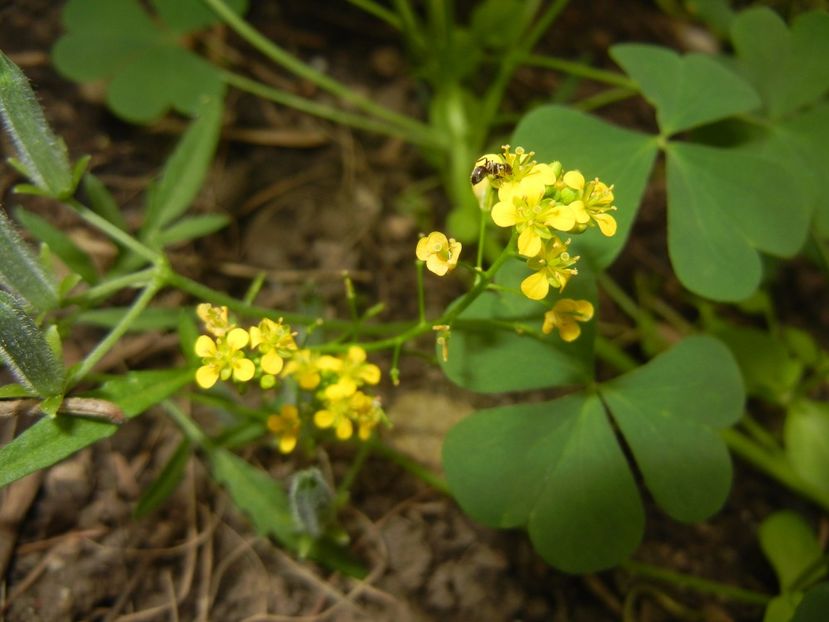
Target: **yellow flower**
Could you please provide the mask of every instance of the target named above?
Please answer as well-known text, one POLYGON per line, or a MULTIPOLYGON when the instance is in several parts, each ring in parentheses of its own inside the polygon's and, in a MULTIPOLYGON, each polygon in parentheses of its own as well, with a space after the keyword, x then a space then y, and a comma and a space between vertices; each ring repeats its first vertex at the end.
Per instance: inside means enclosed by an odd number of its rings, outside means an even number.
POLYGON ((514 226, 519 234, 517 245, 520 254, 530 257, 537 255, 541 250, 543 241, 551 239, 554 235, 550 227, 564 231, 574 227, 575 220, 571 211, 567 206, 559 205, 549 199, 542 199, 543 192, 532 194, 516 194, 513 188, 503 187, 499 192, 500 201, 492 208, 491 216, 496 225, 503 227, 514 226))
POLYGON ((427 269, 441 277, 456 267, 462 248, 461 243, 447 237, 442 233, 435 231, 420 239, 416 248, 416 255, 419 260, 426 262, 427 269))
POLYGON ((319 384, 321 380, 320 370, 317 366, 318 357, 311 351, 306 349, 295 352, 285 366, 282 375, 283 377, 290 376, 294 377, 301 388, 308 391, 315 389, 319 384))
POLYGON ((512 179, 502 182, 499 191, 503 190, 515 194, 522 194, 527 196, 534 195, 544 196, 546 188, 556 183, 556 168, 549 164, 539 163, 533 163, 526 172, 522 172, 520 168, 518 173, 514 175, 512 179))
POLYGON ((229 322, 228 315, 228 308, 225 306, 214 306, 208 303, 201 303, 196 308, 197 315, 203 323, 207 332, 217 337, 222 337, 235 326, 229 322))
POLYGON ((260 363, 263 371, 272 375, 278 374, 282 369, 284 363, 283 359, 291 354, 291 352, 298 349, 289 327, 283 325, 281 317, 277 323, 266 318, 260 321, 259 325, 249 329, 251 347, 259 349, 263 356, 260 363))
POLYGON ((549 291, 550 286, 557 287, 561 292, 572 275, 578 274, 573 266, 580 257, 571 257, 567 251, 569 240, 563 242, 555 236, 554 238, 545 242, 541 251, 534 257, 530 258, 527 262, 528 267, 535 272, 523 280, 520 287, 525 296, 533 300, 541 300, 545 298, 549 291))
POLYGON ((617 229, 617 223, 613 216, 606 212, 616 210, 616 206, 612 205, 614 198, 612 187, 607 186, 597 178, 587 184, 584 192, 586 209, 589 213, 591 218, 598 226, 603 235, 610 237, 614 235, 617 229))
POLYGON ((341 440, 348 440, 353 434, 355 423, 358 429, 358 436, 363 440, 367 440, 378 423, 385 420, 385 415, 377 399, 367 395, 360 391, 355 391, 351 396, 329 400, 325 407, 316 412, 314 416, 314 424, 321 429, 333 428, 337 437, 341 440))
POLYGON ((195 354, 203 359, 203 365, 196 371, 196 381, 199 386, 206 389, 212 387, 220 377, 224 382, 231 377, 238 382, 246 382, 254 376, 255 366, 252 361, 246 358, 242 349, 248 344, 249 338, 247 331, 240 328, 234 328, 228 332, 225 337, 217 337, 215 341, 207 335, 202 335, 196 340, 194 348, 195 354))
POLYGON ((367 357, 365 350, 357 346, 351 346, 344 357, 335 357, 328 355, 321 356, 317 363, 318 370, 332 372, 337 375, 337 381, 325 388, 324 393, 325 397, 330 400, 336 400, 349 397, 355 393, 358 387, 364 384, 374 385, 379 383, 381 375, 380 369, 376 365, 365 362, 367 357))
POLYGON ((550 310, 545 313, 542 329, 543 334, 549 334, 557 327, 561 337, 564 341, 571 342, 579 337, 581 330, 578 322, 586 322, 593 318, 594 312, 593 304, 586 300, 559 299, 550 310))
POLYGON ((281 408, 280 413, 269 416, 267 420, 267 427, 276 437, 278 447, 281 452, 287 454, 293 451, 296 446, 300 429, 300 423, 297 406, 290 404, 284 404, 281 408))

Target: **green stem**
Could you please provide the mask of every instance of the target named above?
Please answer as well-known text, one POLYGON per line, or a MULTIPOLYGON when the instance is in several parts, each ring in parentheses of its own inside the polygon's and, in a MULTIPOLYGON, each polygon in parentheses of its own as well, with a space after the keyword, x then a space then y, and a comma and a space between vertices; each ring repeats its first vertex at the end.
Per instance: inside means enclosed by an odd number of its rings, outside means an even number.
POLYGON ((425 302, 424 279, 423 281, 424 261, 417 260, 415 264, 416 268, 417 282, 418 314, 419 324, 426 324, 425 302))
POLYGON ((770 595, 743 588, 736 587, 692 575, 669 570, 656 566, 630 560, 622 563, 621 567, 632 573, 665 582, 681 588, 690 588, 696 591, 715 595, 725 599, 751 604, 766 605, 772 599, 770 595))
POLYGON ((402 26, 400 17, 388 9, 372 0, 347 0, 352 4, 385 22, 397 30, 401 30, 402 26))
POLYGON ((573 107, 584 112, 589 112, 632 97, 637 95, 638 93, 629 89, 623 88, 611 88, 573 103, 573 107))
POLYGON ((127 312, 105 337, 86 357, 72 373, 68 386, 74 386, 83 379, 127 331, 138 316, 149 304, 157 293, 164 285, 165 264, 158 264, 155 269, 155 273, 151 282, 143 289, 141 293, 132 304, 127 312))
POLYGON ((299 77, 316 85, 369 114, 415 133, 434 136, 430 127, 409 117, 390 110, 361 95, 334 79, 302 62, 262 35, 231 9, 227 5, 223 0, 203 0, 203 2, 221 18, 224 23, 273 62, 284 67, 299 77))
POLYGON ((504 57, 499 65, 499 70, 485 95, 480 118, 480 125, 484 128, 490 127, 499 107, 508 84, 516 68, 523 58, 527 56, 538 40, 549 27, 559 14, 566 6, 569 0, 555 0, 535 23, 534 27, 524 36, 519 39, 519 43, 504 57))
POLYGON ((607 84, 630 91, 638 92, 638 87, 636 83, 620 73, 598 69, 582 63, 543 55, 528 54, 521 59, 522 64, 556 70, 572 75, 607 84))
POLYGON ((164 400, 161 404, 164 409, 180 428, 184 434, 186 438, 196 445, 206 449, 210 449, 214 446, 211 440, 175 403, 169 400, 164 400))
POLYGON ((825 510, 829 510, 829 496, 821 490, 816 489, 803 479, 792 469, 783 453, 773 453, 734 429, 724 429, 719 432, 731 451, 759 470, 802 496, 815 502, 825 510))
POLYGON ((337 507, 341 507, 348 502, 351 488, 357 476, 361 470, 370 454, 372 449, 372 444, 368 442, 361 442, 356 455, 349 468, 342 480, 336 494, 336 503, 337 507))
POLYGON ((410 473, 437 491, 450 497, 451 493, 446 482, 432 471, 415 460, 393 448, 379 441, 372 442, 372 451, 377 454, 385 458, 390 460, 410 473))
POLYGON ((96 213, 92 210, 71 197, 65 202, 69 205, 86 221, 107 235, 112 239, 135 253, 151 263, 155 263, 162 258, 161 254, 140 242, 132 236, 96 213))
POLYGON ((70 298, 68 302, 74 304, 84 304, 93 301, 98 302, 123 289, 129 287, 137 287, 146 285, 152 278, 156 271, 156 268, 148 268, 138 272, 114 278, 99 284, 90 288, 78 295, 70 298))
POLYGON ((622 311, 632 319, 640 326, 647 323, 647 319, 638 305, 624 290, 616 281, 605 272, 600 272, 597 276, 597 281, 613 301, 619 306, 622 311))
POLYGON ((310 100, 261 83, 257 81, 230 71, 222 70, 221 74, 224 82, 241 90, 285 106, 340 124, 371 132, 398 137, 402 138, 414 144, 433 147, 440 144, 431 133, 425 132, 421 129, 415 130, 398 125, 379 121, 310 100))

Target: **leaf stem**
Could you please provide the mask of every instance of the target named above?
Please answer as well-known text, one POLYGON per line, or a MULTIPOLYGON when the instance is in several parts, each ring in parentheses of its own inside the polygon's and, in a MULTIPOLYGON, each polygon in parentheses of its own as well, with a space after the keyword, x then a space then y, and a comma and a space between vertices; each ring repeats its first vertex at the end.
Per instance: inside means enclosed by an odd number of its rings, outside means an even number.
POLYGON ((375 440, 372 444, 372 451, 377 454, 393 462, 442 494, 449 496, 451 495, 448 485, 445 480, 426 467, 415 460, 386 444, 375 440))
POLYGON ((527 54, 521 60, 522 64, 556 70, 575 76, 599 82, 637 93, 639 88, 635 82, 620 73, 598 69, 586 64, 545 55, 527 54))
POLYGON ((262 35, 231 9, 227 5, 223 0, 202 0, 228 26, 251 45, 275 63, 287 69, 299 77, 308 81, 333 94, 369 114, 409 131, 413 134, 434 135, 430 127, 412 118, 395 112, 377 104, 370 99, 359 94, 336 80, 301 61, 262 35))
POLYGON ((761 592, 733 586, 692 575, 673 571, 649 564, 632 560, 622 562, 621 567, 632 573, 665 582, 681 588, 690 588, 696 591, 715 595, 729 600, 751 604, 765 605, 771 600, 772 596, 761 592))

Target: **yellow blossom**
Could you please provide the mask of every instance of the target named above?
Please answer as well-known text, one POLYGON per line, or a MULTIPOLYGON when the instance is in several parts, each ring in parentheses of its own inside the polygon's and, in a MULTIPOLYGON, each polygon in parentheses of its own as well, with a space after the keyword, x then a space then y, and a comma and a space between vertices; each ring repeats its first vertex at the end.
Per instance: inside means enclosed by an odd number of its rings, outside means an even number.
POLYGON ((598 226, 603 235, 610 237, 614 235, 617 229, 617 223, 613 216, 607 212, 618 209, 613 205, 614 199, 614 195, 611 188, 597 178, 587 184, 584 194, 586 208, 590 215, 590 217, 598 226))
POLYGON ((249 329, 251 348, 257 348, 263 355, 260 363, 263 371, 272 375, 278 374, 283 368, 284 358, 290 355, 292 351, 298 350, 289 326, 283 325, 281 317, 277 323, 265 317, 260 322, 258 326, 254 326, 249 329))
POLYGON ((387 420, 383 411, 377 398, 369 396, 364 393, 357 391, 350 399, 351 417, 357 425, 359 438, 364 441, 369 438, 374 428, 381 422, 387 420))
POLYGON ((324 394, 327 399, 334 400, 345 398, 355 393, 358 387, 364 384, 375 385, 380 381, 381 373, 379 367, 366 361, 367 356, 365 350, 357 346, 351 346, 344 357, 335 357, 328 355, 321 356, 316 364, 319 370, 332 372, 337 375, 336 381, 324 389, 324 394))
POLYGON ((217 337, 215 341, 207 335, 202 335, 196 340, 194 350, 197 356, 202 357, 203 365, 196 371, 196 381, 201 387, 206 389, 211 387, 221 378, 224 382, 232 376, 234 381, 245 382, 251 379, 255 372, 255 364, 247 358, 242 350, 248 344, 249 338, 247 331, 240 328, 234 328, 223 337, 217 337))
POLYGON ((545 313, 542 329, 543 334, 549 334, 557 327, 561 337, 564 341, 571 342, 579 337, 581 330, 578 322, 586 322, 593 318, 594 310, 593 305, 586 300, 559 299, 550 310, 545 313))
POLYGON ((579 258, 570 256, 567 250, 570 241, 563 242, 555 237, 545 242, 540 252, 534 257, 528 259, 527 266, 535 272, 524 279, 520 286, 522 293, 529 298, 535 300, 542 300, 547 296, 550 286, 563 290, 568 281, 577 271, 573 266, 579 258))
POLYGON ((228 308, 225 306, 215 306, 208 303, 201 303, 196 308, 197 315, 203 323, 207 332, 217 337, 222 337, 235 326, 229 322, 228 315, 228 308))
POLYGON ((350 408, 350 398, 341 398, 339 399, 330 401, 325 407, 317 411, 314 416, 314 422, 317 427, 322 429, 333 428, 338 439, 343 440, 349 439, 353 433, 353 424, 349 416, 350 408))
POLYGON ((456 267, 462 248, 461 243, 447 237, 442 233, 435 231, 420 239, 416 248, 416 255, 419 260, 426 262, 427 269, 441 277, 456 267))
POLYGON ((551 239, 554 235, 551 228, 566 231, 574 226, 575 220, 569 206, 559 205, 549 199, 542 199, 543 191, 532 194, 517 193, 513 187, 502 187, 499 191, 500 200, 493 208, 491 214, 493 220, 498 226, 505 227, 514 226, 519 234, 517 245, 520 254, 530 257, 537 255, 541 249, 543 241, 551 239))
POLYGON ((311 351, 307 349, 302 349, 294 353, 283 369, 282 376, 285 377, 290 376, 294 378, 300 387, 305 390, 313 390, 318 386, 321 380, 320 370, 317 366, 318 357, 311 351))
POLYGON ((337 437, 341 440, 347 440, 353 435, 354 425, 357 425, 359 437, 363 440, 367 440, 378 423, 385 420, 385 416, 379 404, 378 400, 360 391, 357 391, 349 396, 328 400, 324 407, 316 412, 314 416, 314 424, 321 429, 333 428, 337 437))
POLYGON ((280 408, 280 413, 269 416, 267 420, 267 428, 275 435, 278 447, 281 452, 287 454, 293 451, 296 446, 300 429, 300 421, 297 406, 290 404, 285 404, 280 408))

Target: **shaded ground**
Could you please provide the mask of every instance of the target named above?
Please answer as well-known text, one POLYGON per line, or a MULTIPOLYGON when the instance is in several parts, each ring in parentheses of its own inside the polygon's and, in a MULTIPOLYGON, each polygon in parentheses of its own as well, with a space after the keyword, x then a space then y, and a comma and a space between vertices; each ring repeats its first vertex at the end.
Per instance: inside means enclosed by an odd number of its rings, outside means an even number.
MULTIPOLYGON (((533 553, 523 534, 494 532, 475 525, 450 501, 386 460, 371 458, 358 479, 343 522, 371 573, 362 584, 336 576, 314 565, 296 561, 256 535, 195 459, 171 501, 145 520, 130 517, 141 489, 151 482, 180 439, 178 430, 159 413, 147 413, 104 442, 36 477, 27 489, 36 497, 13 534, 0 531, 0 538, 17 541, 0 593, 1 621, 110 620, 542 620, 599 622, 620 619, 624 599, 635 596, 639 620, 668 620, 661 590, 708 620, 757 620, 761 610, 671 589, 618 570, 587 577, 568 577, 552 571, 533 553)), ((431 174, 414 150, 396 141, 357 134, 271 105, 233 94, 225 136, 210 183, 195 210, 228 212, 234 220, 230 229, 174 254, 176 268, 236 295, 261 268, 269 272, 260 304, 289 309, 311 304, 338 308, 342 298, 341 270, 349 269, 366 301, 385 301, 387 319, 412 318, 416 313, 411 253, 417 234, 442 221, 448 208, 437 192, 412 193, 412 184, 431 174)), ((182 127, 170 119, 148 129, 118 123, 99 104, 100 92, 63 81, 48 64, 48 49, 60 34, 58 9, 44 0, 0 7, 0 45, 31 77, 49 118, 75 155, 93 154, 92 167, 134 220, 140 212, 139 196, 182 127)), ((773 576, 763 561, 755 538, 756 526, 772 507, 801 505, 738 464, 733 494, 723 512, 702 525, 682 526, 649 507, 647 537, 637 559, 762 591, 774 590, 773 576)), ((419 97, 394 38, 356 10, 342 8, 319 17, 306 8, 262 3, 252 18, 265 33, 393 108, 418 114, 419 97)), ((383 389, 395 426, 392 441, 427 464, 436 464, 441 435, 453 420, 484 401, 458 390, 416 359, 402 364, 402 387, 383 389)), ((563 16, 559 35, 544 44, 562 56, 604 58, 605 47, 619 40, 648 40, 680 45, 672 23, 645 3, 593 2, 589 14, 571 7, 563 16)), ((669 271, 664 239, 664 198, 659 188, 651 188, 627 251, 614 269, 624 283, 646 270, 668 296, 680 295, 669 271)), ((128 343, 106 363, 112 370, 178 364, 177 343, 155 337, 128 343)), ((112 248, 62 209, 31 199, 25 204, 73 234, 104 263, 111 257, 112 248)), ((548 72, 521 70, 511 91, 512 106, 545 100, 558 83, 548 72)), ((245 456, 281 478, 302 464, 287 463, 266 447, 245 456)), ((606 111, 610 117, 635 127, 653 123, 644 106, 628 103, 606 111)), ((253 53, 251 72, 312 95, 313 88, 273 74, 253 53)), ((6 167, 0 169, 0 196, 6 209, 20 201, 9 192, 15 175, 6 167)), ((436 311, 461 290, 450 281, 429 292, 436 311)), ((348 453, 340 448, 326 458, 335 478, 348 466, 348 453)), ((608 329, 623 332, 625 323, 608 302, 602 315, 608 329)), ((80 331, 66 352, 83 352, 97 335, 80 331)), ((191 303, 171 293, 162 300, 172 306, 191 303)), ((13 433, 0 427, 0 443, 13 433)))

